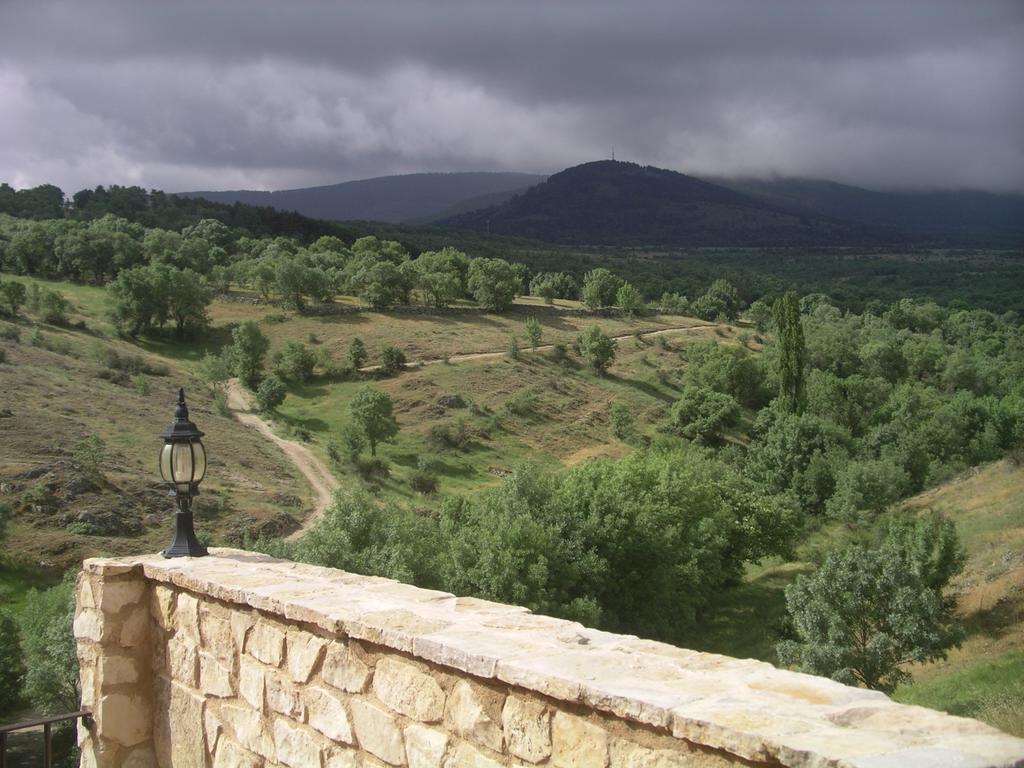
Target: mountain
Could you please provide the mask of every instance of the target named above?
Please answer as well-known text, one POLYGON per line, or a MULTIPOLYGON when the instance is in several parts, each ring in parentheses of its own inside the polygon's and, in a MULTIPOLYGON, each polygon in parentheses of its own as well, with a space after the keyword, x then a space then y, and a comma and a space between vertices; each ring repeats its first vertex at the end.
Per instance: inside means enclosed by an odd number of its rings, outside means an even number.
POLYGON ((827 181, 802 179, 706 179, 711 182, 760 199, 769 203, 813 214, 829 216, 873 226, 890 227, 918 235, 958 239, 968 242, 992 242, 1004 240, 1009 244, 1018 243, 1024 238, 1024 195, 1000 195, 982 191, 882 192, 827 181))
POLYGON ((486 196, 487 204, 507 199, 501 195, 509 195, 543 181, 546 177, 533 174, 497 172, 463 172, 459 173, 426 173, 379 177, 324 186, 268 192, 243 190, 182 192, 179 196, 203 198, 215 202, 270 206, 280 210, 294 211, 309 217, 338 221, 351 220, 378 221, 393 223, 429 220, 446 212, 467 210, 460 204, 486 196))
POLYGON ((881 243, 900 239, 899 233, 881 226, 870 226, 834 217, 798 210, 673 171, 618 161, 607 160, 588 163, 564 170, 502 204, 445 218, 440 225, 561 243, 583 245, 676 245, 699 246, 740 245, 827 245, 881 243))

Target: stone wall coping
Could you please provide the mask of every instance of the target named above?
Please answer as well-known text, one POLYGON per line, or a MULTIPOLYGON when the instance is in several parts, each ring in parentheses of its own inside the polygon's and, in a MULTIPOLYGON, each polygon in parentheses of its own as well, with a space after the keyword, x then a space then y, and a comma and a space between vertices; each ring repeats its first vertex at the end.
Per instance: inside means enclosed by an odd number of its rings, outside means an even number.
POLYGON ((87 559, 83 569, 107 578, 131 573, 235 605, 251 607, 287 622, 312 624, 327 633, 363 640, 478 678, 498 680, 554 699, 667 731, 675 737, 757 761, 793 766, 849 768, 984 768, 988 766, 1024 766, 1024 742, 977 721, 893 702, 882 693, 846 686, 824 678, 778 669, 768 663, 688 650, 661 643, 592 629, 571 621, 531 613, 526 609, 419 588, 388 579, 280 560, 250 552, 213 547, 210 557, 166 559, 159 555, 87 559))

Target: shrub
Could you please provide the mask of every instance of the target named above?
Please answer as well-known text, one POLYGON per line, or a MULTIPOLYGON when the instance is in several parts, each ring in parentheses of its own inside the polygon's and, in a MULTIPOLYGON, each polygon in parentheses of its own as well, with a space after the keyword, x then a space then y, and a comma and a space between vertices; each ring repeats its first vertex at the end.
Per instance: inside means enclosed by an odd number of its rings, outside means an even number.
POLYGON ((686 385, 672 410, 671 421, 676 430, 685 438, 706 442, 717 442, 721 440, 725 429, 736 425, 741 412, 738 403, 729 395, 717 392, 705 387, 686 385))
POLYGON ((531 316, 526 320, 525 325, 526 334, 532 349, 535 352, 540 345, 542 338, 542 328, 539 322, 536 318, 531 316))
POLYGON ((580 353, 594 372, 602 376, 615 358, 615 341, 606 335, 598 326, 594 325, 587 328, 578 338, 580 353))
POLYGON ((509 358, 515 361, 519 359, 519 351, 518 340, 515 333, 513 331, 509 336, 506 353, 509 358))
POLYGON ((105 455, 105 443, 98 435, 93 434, 75 443, 71 449, 71 455, 74 462, 82 473, 93 479, 101 479, 100 463, 105 455))
POLYGON ((0 340, 11 341, 15 343, 20 343, 20 331, 16 326, 4 324, 0 329, 0 340))
POLYGON ((628 407, 622 403, 614 402, 609 406, 609 418, 610 432, 615 438, 625 442, 630 443, 634 441, 636 437, 636 431, 633 417, 628 407))
POLYGON ((214 412, 223 417, 231 417, 232 413, 227 401, 225 394, 220 391, 216 391, 213 396, 213 406, 214 412))
POLYGON ((350 424, 341 428, 339 435, 339 439, 338 448, 350 462, 356 462, 359 455, 366 446, 366 439, 362 431, 354 425, 350 424))
POLYGON ((360 457, 356 459, 355 464, 356 471, 363 480, 368 481, 375 479, 383 479, 390 476, 390 470, 387 462, 374 456, 373 457, 365 458, 360 457))
POLYGON ((528 416, 536 409, 536 396, 532 393, 526 390, 521 390, 514 394, 505 402, 504 407, 508 413, 518 416, 528 416))
POLYGON ((347 357, 348 365, 356 372, 365 365, 368 357, 368 354, 364 342, 358 337, 354 337, 350 342, 347 353, 347 357))
POLYGON ((133 386, 140 395, 145 396, 149 396, 151 389, 149 383, 144 374, 139 373, 132 376, 131 381, 133 386))
POLYGON ((305 382, 312 377, 316 361, 316 355, 307 347, 299 342, 291 340, 285 342, 283 348, 273 356, 273 369, 275 374, 284 381, 305 382))
POLYGON ((406 363, 406 358, 402 350, 394 346, 388 345, 383 348, 382 355, 381 371, 386 375, 391 375, 405 367, 406 363))
POLYGON ((564 343, 556 343, 551 348, 549 352, 549 358, 555 362, 562 362, 568 357, 568 349, 564 343))
POLYGON ((287 390, 285 384, 277 377, 273 375, 266 377, 259 385, 256 391, 256 400, 260 410, 266 412, 271 412, 284 402, 287 394, 287 390))
POLYGON ((421 459, 416 470, 415 469, 409 479, 410 486, 415 492, 426 495, 436 492, 438 483, 438 478, 429 463, 425 462, 421 459))

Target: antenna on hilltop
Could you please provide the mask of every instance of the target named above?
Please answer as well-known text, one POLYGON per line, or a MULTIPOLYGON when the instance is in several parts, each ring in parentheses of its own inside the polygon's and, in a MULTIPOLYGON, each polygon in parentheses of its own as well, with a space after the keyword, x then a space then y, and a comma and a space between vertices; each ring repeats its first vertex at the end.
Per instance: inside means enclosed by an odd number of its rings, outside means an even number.
POLYGON ((614 146, 612 146, 611 155, 611 160, 614 161, 615 159, 615 155, 614 146))

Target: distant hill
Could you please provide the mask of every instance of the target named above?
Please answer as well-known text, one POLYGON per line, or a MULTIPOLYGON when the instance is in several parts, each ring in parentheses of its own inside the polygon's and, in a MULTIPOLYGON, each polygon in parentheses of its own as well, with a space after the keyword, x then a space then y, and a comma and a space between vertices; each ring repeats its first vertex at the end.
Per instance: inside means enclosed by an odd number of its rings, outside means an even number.
POLYGON ((670 245, 699 246, 736 245, 776 246, 793 245, 840 245, 882 243, 902 240, 900 233, 886 227, 858 223, 831 216, 804 211, 669 170, 617 161, 597 161, 569 168, 501 204, 452 216, 437 223, 446 226, 576 245, 670 245))
POLYGON ((428 221, 438 216, 465 210, 464 204, 469 200, 471 208, 504 200, 509 195, 543 181, 546 177, 534 174, 495 172, 462 172, 458 173, 426 173, 380 177, 325 186, 269 192, 241 190, 231 191, 202 191, 177 193, 182 196, 203 198, 220 203, 242 203, 258 206, 271 206, 279 210, 294 211, 309 217, 338 221, 359 220, 395 223, 428 221))
POLYGON ((961 239, 967 242, 1002 240, 1019 243, 1024 236, 1024 195, 1001 195, 980 191, 880 192, 828 181, 800 179, 724 179, 710 178, 711 182, 783 207, 875 226, 890 227, 917 235, 961 239))

